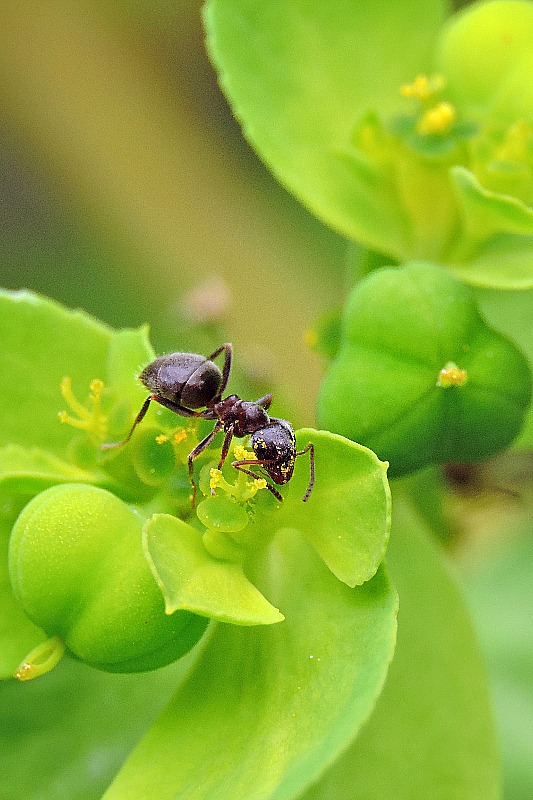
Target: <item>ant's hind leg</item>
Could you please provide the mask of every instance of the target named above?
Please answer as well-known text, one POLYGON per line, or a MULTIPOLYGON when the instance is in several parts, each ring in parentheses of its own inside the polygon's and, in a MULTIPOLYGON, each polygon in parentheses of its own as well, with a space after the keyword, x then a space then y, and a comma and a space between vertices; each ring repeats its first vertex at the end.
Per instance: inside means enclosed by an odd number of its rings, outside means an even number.
POLYGON ((218 394, 220 398, 225 390, 230 376, 232 361, 232 343, 225 343, 215 350, 206 360, 213 361, 221 352, 225 351, 225 357, 222 372, 222 381, 218 394))

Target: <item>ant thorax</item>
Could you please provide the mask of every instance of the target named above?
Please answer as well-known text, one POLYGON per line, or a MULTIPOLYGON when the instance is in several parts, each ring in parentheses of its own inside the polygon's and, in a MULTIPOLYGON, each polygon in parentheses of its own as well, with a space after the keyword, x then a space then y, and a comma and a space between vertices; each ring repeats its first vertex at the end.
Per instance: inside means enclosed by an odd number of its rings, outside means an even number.
POLYGON ((270 420, 266 411, 256 402, 244 401, 240 399, 237 395, 231 395, 214 405, 213 409, 223 424, 225 430, 232 428, 234 437, 241 438, 248 435, 269 424, 270 420))

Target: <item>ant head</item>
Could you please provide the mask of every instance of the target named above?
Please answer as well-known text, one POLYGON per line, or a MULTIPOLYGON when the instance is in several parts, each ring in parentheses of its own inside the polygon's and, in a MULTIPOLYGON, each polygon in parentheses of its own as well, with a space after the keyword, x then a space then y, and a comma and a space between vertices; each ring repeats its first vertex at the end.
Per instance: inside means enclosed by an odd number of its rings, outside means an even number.
POLYGON ((272 418, 269 425, 256 431, 251 437, 250 443, 258 460, 274 483, 282 485, 288 482, 292 477, 296 455, 295 437, 291 426, 286 421, 272 418))

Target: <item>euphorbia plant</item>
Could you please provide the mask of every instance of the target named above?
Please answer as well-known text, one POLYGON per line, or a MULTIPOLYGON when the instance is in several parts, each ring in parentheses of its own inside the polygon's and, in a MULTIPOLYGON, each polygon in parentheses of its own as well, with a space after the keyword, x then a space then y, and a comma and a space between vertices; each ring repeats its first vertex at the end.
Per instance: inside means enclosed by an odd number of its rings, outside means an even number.
MULTIPOLYGON (((258 481, 234 470, 230 457, 220 472, 218 440, 196 461, 199 503, 192 508, 186 458, 208 429, 153 406, 126 446, 106 451, 101 444, 124 438, 147 394, 136 376, 155 357, 144 330, 117 331, 30 293, 0 295, 0 377, 5 407, 0 442, 3 560, 2 675, 24 678, 52 671, 28 687, 56 679, 112 692, 132 677, 119 674, 167 667, 176 685, 169 704, 144 736, 108 790, 105 798, 320 798, 497 798, 498 767, 484 675, 463 602, 431 540, 444 518, 424 495, 439 476, 426 472, 394 489, 393 536, 387 552, 390 506, 385 460, 396 477, 445 461, 478 460, 506 448, 519 433, 531 399, 528 361, 515 345, 487 322, 471 285, 513 289, 532 286, 531 152, 528 32, 533 26, 530 3, 492 2, 446 23, 441 2, 385 3, 211 0, 206 11, 209 49, 244 131, 275 174, 320 217, 361 245, 340 326, 315 336, 332 359, 318 401, 319 423, 337 432, 298 430, 297 447, 315 446, 316 481, 308 503, 302 503, 310 475, 301 458, 280 502, 258 481), (402 611, 394 660, 396 597, 391 578, 399 591, 402 611)), ((86 761, 96 745, 77 725, 73 760, 86 761)), ((110 741, 120 740, 124 718, 117 713, 103 733, 110 741)), ((151 673, 139 675, 132 706, 141 705, 151 673)), ((114 753, 100 778, 102 791, 121 764, 114 753)), ((246 461, 253 455, 239 442, 232 458, 246 461)), ((152 719, 141 716, 136 738, 152 719)), ((73 711, 66 691, 64 720, 73 711)))

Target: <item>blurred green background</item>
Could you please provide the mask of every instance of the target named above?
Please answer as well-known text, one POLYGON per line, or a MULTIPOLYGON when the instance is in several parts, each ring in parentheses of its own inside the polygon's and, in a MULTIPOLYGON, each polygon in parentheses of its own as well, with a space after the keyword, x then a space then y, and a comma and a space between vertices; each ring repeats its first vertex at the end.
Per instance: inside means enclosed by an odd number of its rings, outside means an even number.
MULTIPOLYGON (((0 34, 0 286, 40 291, 72 307, 81 307, 114 326, 135 326, 149 321, 156 351, 191 350, 206 352, 227 339, 234 343, 237 375, 230 389, 239 389, 239 380, 258 393, 273 389, 278 401, 296 425, 314 424, 314 400, 321 375, 321 361, 305 344, 305 335, 318 315, 343 302, 346 242, 314 219, 273 179, 248 146, 219 89, 204 48, 200 0, 127 0, 83 2, 76 0, 2 0, 0 34)), ((490 670, 504 754, 506 800, 530 800, 533 795, 533 629, 531 490, 517 498, 514 487, 530 486, 531 462, 525 460, 454 478, 451 511, 462 532, 455 550, 456 568, 465 581, 490 670)))

